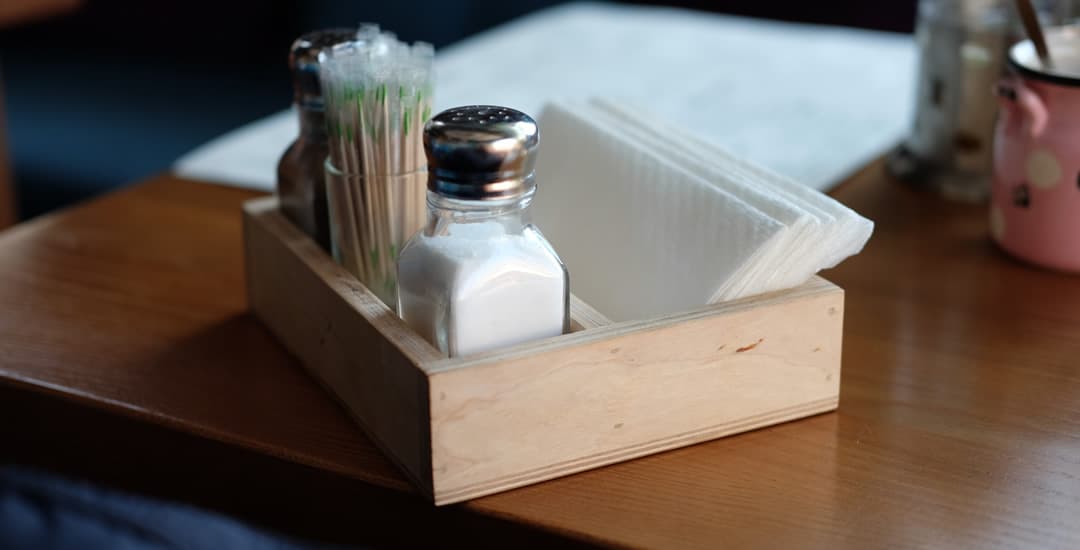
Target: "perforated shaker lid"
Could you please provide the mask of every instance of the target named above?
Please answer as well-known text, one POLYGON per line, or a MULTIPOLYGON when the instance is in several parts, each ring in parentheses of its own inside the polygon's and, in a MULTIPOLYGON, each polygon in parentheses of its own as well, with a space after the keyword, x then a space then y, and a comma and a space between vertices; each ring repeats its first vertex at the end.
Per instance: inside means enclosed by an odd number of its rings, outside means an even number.
POLYGON ((323 110, 324 106, 320 81, 319 54, 330 49, 335 45, 357 39, 357 30, 348 28, 333 28, 306 33, 295 40, 291 46, 289 58, 289 67, 293 74, 294 92, 294 101, 302 108, 323 110))
POLYGON ((438 114, 426 124, 423 141, 428 163, 428 189, 446 197, 470 200, 490 200, 510 198, 535 189, 534 166, 538 150, 539 134, 536 122, 527 114, 510 108, 486 105, 474 105, 449 109, 438 114))

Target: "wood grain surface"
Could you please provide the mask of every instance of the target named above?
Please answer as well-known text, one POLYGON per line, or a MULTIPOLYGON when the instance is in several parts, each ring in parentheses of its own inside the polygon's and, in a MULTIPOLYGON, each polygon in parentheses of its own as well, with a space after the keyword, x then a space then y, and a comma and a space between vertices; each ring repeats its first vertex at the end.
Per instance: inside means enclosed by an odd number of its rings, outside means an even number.
POLYGON ((276 197, 265 197, 243 204, 248 297, 252 312, 326 389, 335 396, 370 438, 422 492, 430 494, 432 485, 430 418, 428 378, 419 365, 442 358, 442 354, 419 335, 346 270, 279 212, 276 197))
MULTIPOLYGON (((438 505, 455 503, 622 461, 833 410, 838 406, 843 322, 843 290, 818 276, 794 288, 643 320, 614 323, 466 357, 447 358, 423 339, 280 212, 277 197, 269 196, 244 203, 244 240, 250 310, 341 404, 385 455, 396 463, 419 491, 438 505)), ((571 294, 580 327, 605 320, 571 294)))
MULTIPOLYGON (((1080 509, 1080 278, 1028 267, 1002 255, 988 240, 985 207, 953 204, 887 180, 876 163, 834 193, 878 224, 866 251, 824 275, 847 291, 840 411, 612 466, 465 503, 454 509, 544 529, 578 541, 642 547, 1079 547, 1080 509)), ((391 489, 409 490, 405 481, 245 309, 239 204, 253 193, 161 177, 107 198, 0 232, 0 380, 24 396, 63 396, 81 407, 120 412, 165 430, 186 432, 391 489)))
POLYGON ((86 405, 117 410, 156 423, 406 491, 410 486, 390 463, 360 435, 341 409, 303 372, 266 329, 248 314, 243 267, 240 204, 256 195, 252 192, 162 178, 75 208, 39 218, 0 232, 0 376, 4 382, 70 397, 86 405))
POLYGON ((430 415, 436 502, 454 502, 836 409, 839 391, 844 292, 824 279, 816 278, 799 287, 649 320, 624 322, 467 358, 447 359, 429 366, 431 395, 430 415))

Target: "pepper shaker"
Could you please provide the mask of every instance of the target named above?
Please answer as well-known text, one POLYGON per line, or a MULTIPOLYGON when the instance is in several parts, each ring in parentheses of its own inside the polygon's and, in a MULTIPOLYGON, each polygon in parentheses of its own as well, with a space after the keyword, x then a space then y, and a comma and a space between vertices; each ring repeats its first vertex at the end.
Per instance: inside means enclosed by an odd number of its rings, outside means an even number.
POLYGON ((325 123, 325 109, 319 77, 319 54, 335 45, 355 38, 357 30, 340 28, 316 31, 303 35, 292 44, 289 59, 294 88, 294 100, 299 118, 299 136, 286 150, 278 163, 277 193, 283 214, 305 233, 311 237, 325 250, 330 251, 330 227, 324 175, 324 163, 329 153, 325 123))

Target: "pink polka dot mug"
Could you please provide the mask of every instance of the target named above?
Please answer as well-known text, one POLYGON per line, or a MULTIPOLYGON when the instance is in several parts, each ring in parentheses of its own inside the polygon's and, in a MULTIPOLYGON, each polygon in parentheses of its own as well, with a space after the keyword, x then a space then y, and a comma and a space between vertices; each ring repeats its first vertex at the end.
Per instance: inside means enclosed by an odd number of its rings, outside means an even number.
POLYGON ((1043 68, 1030 41, 1019 42, 1009 50, 1010 74, 999 83, 997 91, 1002 107, 995 133, 993 177, 990 223, 992 237, 1005 251, 1020 259, 1049 268, 1080 272, 1080 26, 1048 28, 1047 37, 1053 68, 1043 68))

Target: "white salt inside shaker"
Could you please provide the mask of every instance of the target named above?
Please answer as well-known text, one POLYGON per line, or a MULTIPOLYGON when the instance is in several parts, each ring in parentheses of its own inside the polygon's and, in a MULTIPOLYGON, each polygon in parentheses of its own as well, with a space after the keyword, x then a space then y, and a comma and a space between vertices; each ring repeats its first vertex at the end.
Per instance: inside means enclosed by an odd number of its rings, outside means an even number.
POLYGON ((538 142, 538 129, 532 118, 516 110, 491 106, 470 106, 447 110, 433 118, 425 128, 424 143, 428 161, 428 223, 405 245, 398 259, 398 313, 411 327, 439 349, 451 356, 463 356, 561 334, 569 327, 568 305, 569 291, 567 270, 545 238, 529 221, 528 210, 536 189, 533 171, 538 142))

